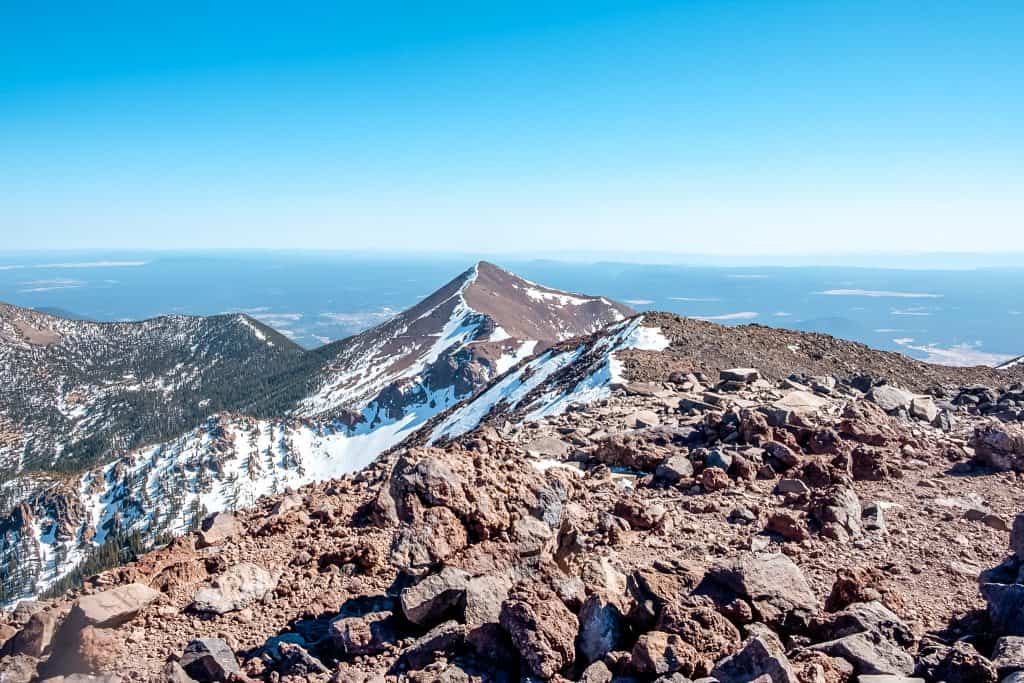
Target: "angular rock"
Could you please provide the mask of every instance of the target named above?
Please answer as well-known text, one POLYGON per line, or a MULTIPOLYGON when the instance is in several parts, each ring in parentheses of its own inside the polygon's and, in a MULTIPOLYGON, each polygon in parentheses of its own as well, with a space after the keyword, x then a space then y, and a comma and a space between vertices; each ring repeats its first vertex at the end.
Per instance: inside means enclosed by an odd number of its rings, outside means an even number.
POLYGON ((810 489, 804 482, 799 479, 792 479, 784 478, 779 481, 775 488, 775 493, 781 495, 790 494, 801 495, 809 493, 810 489))
POLYGON ((913 632, 906 623, 879 601, 852 603, 840 611, 826 615, 812 622, 811 631, 816 639, 829 641, 864 632, 870 632, 878 634, 898 645, 909 648, 914 642, 913 632))
POLYGON ((426 577, 416 584, 401 591, 400 602, 403 613, 410 622, 419 625, 428 625, 436 623, 453 612, 462 610, 465 603, 470 576, 467 572, 451 567, 445 567, 439 572, 426 577))
POLYGON ((39 658, 48 651, 62 619, 60 610, 52 608, 38 611, 32 614, 25 625, 11 640, 9 654, 14 655, 26 655, 39 658))
POLYGON ((890 385, 881 385, 873 388, 868 394, 867 398, 875 403, 883 410, 888 413, 895 413, 901 411, 909 411, 914 398, 913 394, 909 392, 890 385))
POLYGON ((758 636, 747 640, 738 652, 718 662, 710 673, 711 677, 722 683, 747 683, 764 677, 772 683, 798 683, 797 675, 789 661, 781 650, 771 646, 768 642, 758 636))
POLYGON ((0 680, 3 683, 31 683, 36 680, 36 673, 38 662, 36 658, 26 655, 0 656, 0 680))
POLYGON ((964 641, 957 641, 951 646, 934 646, 922 654, 920 669, 927 679, 941 681, 945 683, 996 683, 998 679, 997 671, 991 662, 980 654, 971 644, 964 641))
POLYGON ((506 576, 498 575, 487 575, 471 578, 466 586, 465 595, 465 623, 469 626, 476 626, 487 623, 497 623, 500 617, 501 605, 508 596, 512 583, 506 576))
POLYGON ((720 380, 728 382, 730 381, 735 382, 750 383, 762 377, 757 369, 749 368, 733 368, 720 371, 720 380))
POLYGON ((676 600, 668 603, 662 608, 656 624, 656 630, 678 635, 691 645, 701 654, 714 661, 735 653, 741 641, 741 636, 737 628, 724 616, 712 607, 713 603, 703 604, 696 600, 676 600))
POLYGON ((817 599, 799 568, 786 555, 780 554, 759 555, 748 553, 721 561, 710 568, 707 575, 708 579, 728 589, 735 595, 749 601, 762 618, 770 623, 776 623, 795 610, 813 612, 818 606, 817 599))
POLYGON ((975 458, 980 464, 1001 471, 1024 471, 1024 426, 1000 422, 990 422, 976 427, 971 442, 975 450, 975 458))
POLYGON ((810 649, 842 658, 853 664, 858 674, 872 674, 909 675, 913 673, 915 666, 914 659, 909 653, 878 633, 865 632, 851 635, 835 640, 813 645, 810 649))
POLYGON ((686 454, 681 453, 666 458, 656 469, 655 476, 659 479, 671 483, 677 483, 682 480, 689 479, 694 476, 694 468, 692 463, 686 454))
POLYGON ((280 659, 277 668, 278 672, 286 676, 299 676, 303 677, 321 674, 329 674, 330 670, 318 659, 314 657, 304 648, 298 644, 285 642, 279 645, 280 659))
POLYGON ((997 632, 1005 635, 1024 636, 1024 584, 982 583, 981 592, 988 604, 988 612, 989 618, 997 632))
POLYGON ((447 559, 467 545, 468 541, 466 530, 459 518, 448 507, 432 507, 423 511, 421 520, 415 523, 403 525, 395 534, 390 551, 391 562, 401 569, 415 575, 425 572, 431 566, 447 559))
POLYGON ((934 423, 938 417, 940 412, 932 397, 928 396, 916 396, 911 400, 910 415, 929 424, 934 423))
POLYGON ((197 546, 201 548, 216 546, 221 544, 230 539, 242 534, 244 530, 240 522, 232 512, 218 512, 204 519, 198 534, 197 546))
POLYGON ((551 593, 514 595, 503 603, 500 616, 500 624, 506 630, 519 653, 527 670, 538 677, 548 679, 575 660, 575 639, 579 629, 578 618, 556 597, 551 593))
POLYGON ((1024 670, 1024 637, 1016 636, 1005 636, 998 639, 993 649, 991 661, 996 668, 1000 677, 1005 677, 1015 672, 1024 670))
POLYGON ((235 655, 224 640, 217 638, 202 638, 190 642, 186 647, 180 661, 181 666, 190 677, 201 682, 226 681, 233 675, 241 674, 235 655))
POLYGON ((594 662, 601 659, 608 653, 614 649, 621 637, 622 629, 622 615, 618 607, 607 602, 597 595, 591 595, 585 601, 579 614, 579 633, 577 641, 579 652, 587 662, 594 662))
POLYGON ((627 419, 627 423, 632 427, 640 429, 659 425, 661 421, 658 415, 654 411, 648 410, 643 410, 635 412, 627 419))
POLYGON ((277 581, 265 568, 252 563, 242 563, 231 567, 215 579, 212 585, 200 589, 195 595, 191 607, 194 611, 221 614, 244 609, 264 600, 276 587, 277 581))
POLYGON ((400 656, 403 663, 411 670, 419 670, 427 666, 443 655, 452 653, 466 641, 466 627, 454 621, 447 621, 435 627, 403 650, 400 656))
POLYGON ((604 662, 595 662, 585 669, 580 679, 580 683, 611 683, 613 680, 613 675, 611 671, 604 662))
POLYGON ((332 620, 328 627, 328 637, 334 648, 341 653, 348 656, 372 655, 382 652, 397 640, 397 631, 394 617, 391 612, 379 611, 359 616, 339 617, 332 620))
POLYGON ((1020 513, 1015 516, 1011 530, 1010 545, 1011 551, 1020 559, 1024 560, 1024 513, 1020 513))
POLYGON ((650 631, 640 636, 632 650, 632 667, 640 674, 659 676, 678 672, 685 676, 702 675, 706 674, 710 667, 710 662, 703 657, 688 643, 683 640, 680 636, 659 631, 650 631))
POLYGON ((614 508, 614 514, 628 521, 633 529, 648 530, 657 526, 667 513, 665 507, 659 504, 654 504, 635 498, 625 498, 617 501, 614 508))
POLYGON ((140 611, 160 598, 162 594, 146 585, 138 583, 132 583, 99 593, 81 597, 73 605, 68 622, 79 628, 89 625, 105 628, 112 628, 132 620, 140 611))

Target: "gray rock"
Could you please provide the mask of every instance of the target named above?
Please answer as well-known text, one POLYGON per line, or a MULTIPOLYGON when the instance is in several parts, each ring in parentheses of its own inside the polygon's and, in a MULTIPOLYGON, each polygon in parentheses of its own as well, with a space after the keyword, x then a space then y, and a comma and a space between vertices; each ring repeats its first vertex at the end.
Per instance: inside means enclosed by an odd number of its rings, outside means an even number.
POLYGON ((204 682, 225 681, 233 674, 241 674, 235 655, 223 639, 216 638, 202 638, 190 642, 186 647, 179 663, 188 675, 197 681, 204 682))
POLYGON ((988 604, 988 612, 990 620, 996 631, 1005 635, 1024 636, 1024 585, 1016 584, 985 583, 981 585, 981 592, 988 604))
POLYGON ((653 427, 659 425, 661 421, 658 415, 654 411, 648 410, 641 410, 631 415, 626 421, 629 426, 638 428, 653 427))
POLYGON ((993 649, 991 661, 1002 678, 1014 672, 1024 670, 1024 637, 1016 636, 1005 636, 998 639, 993 649))
POLYGON ((909 392, 890 385, 881 385, 873 388, 868 394, 867 398, 875 403, 887 413, 895 413, 901 411, 909 411, 914 398, 913 394, 909 392))
POLYGON ((530 454, 541 457, 550 457, 561 458, 567 455, 570 450, 569 444, 555 437, 548 436, 545 436, 534 439, 525 445, 525 450, 530 454))
POLYGON ((773 465, 776 469, 787 470, 799 464, 800 460, 799 456, 791 449, 786 445, 777 441, 767 441, 761 445, 767 455, 775 461, 773 465))
POLYGON ((273 507, 271 511, 272 515, 283 515, 291 511, 301 509, 304 505, 303 499, 299 494, 291 493, 283 496, 273 507))
POLYGON ((580 683, 611 683, 613 680, 613 675, 611 671, 605 663, 599 661, 592 664, 585 669, 580 679, 580 683))
POLYGON ((707 455, 705 463, 706 467, 717 467, 722 470, 728 472, 733 462, 733 457, 730 453, 722 451, 718 449, 713 449, 707 455))
POLYGON ((1014 519, 1011 532, 1010 547, 1013 553, 1019 558, 1024 559, 1024 513, 1019 513, 1014 519))
POLYGON ((694 474, 694 469, 692 463, 687 455, 680 453, 667 458, 657 467, 655 475, 658 479, 672 483, 676 483, 682 480, 691 478, 694 474))
POLYGON ((883 534, 887 532, 884 509, 880 503, 876 502, 868 505, 862 510, 862 522, 864 530, 877 532, 883 534))
POLYGON ((814 645, 810 649, 847 660, 855 667, 855 671, 860 674, 874 674, 909 675, 914 672, 914 659, 909 653, 878 633, 863 632, 831 641, 814 645))
POLYGON ((802 481, 798 479, 784 478, 779 481, 775 488, 775 493, 780 495, 789 494, 805 494, 809 492, 809 487, 802 481))
POLYGON ((924 678, 914 677, 910 677, 898 675, 886 675, 888 674, 879 675, 865 674, 857 677, 857 683, 925 683, 924 678))
POLYGON ((38 661, 36 658, 26 655, 0 656, 0 680, 3 683, 30 683, 36 679, 36 672, 38 661))
POLYGON ((202 588, 195 594, 191 608, 198 612, 223 614, 245 608, 265 599, 276 588, 277 580, 266 569, 252 563, 242 563, 229 568, 215 580, 211 586, 202 588))
POLYGON ((812 625, 813 634, 820 640, 835 640, 858 633, 867 632, 878 634, 898 645, 909 647, 914 643, 914 637, 912 631, 906 623, 879 601, 872 601, 852 604, 842 610, 825 616, 815 621, 812 625))
POLYGON ((579 615, 579 634, 577 640, 577 647, 587 662, 594 662, 603 658, 606 654, 614 649, 621 636, 621 626, 622 616, 619 608, 596 595, 591 595, 585 601, 579 615))
POLYGON ((453 567, 445 567, 440 572, 428 576, 416 584, 401 591, 400 602, 403 614, 410 622, 422 626, 436 623, 462 606, 465 602, 470 575, 464 571, 453 567))
POLYGON ((757 636, 746 641, 740 651, 719 661, 711 672, 711 677, 722 683, 747 683, 766 675, 772 683, 799 683, 796 674, 784 653, 770 646, 768 642, 757 636))
POLYGON ((23 628, 10 641, 8 654, 15 655, 28 655, 34 657, 41 657, 49 650, 55 634, 62 621, 62 615, 59 609, 43 609, 32 614, 23 628))
POLYGON ((737 596, 749 601, 763 620, 773 623, 779 621, 787 614, 795 610, 812 612, 817 609, 818 601, 802 573, 789 557, 780 553, 774 554, 760 554, 746 553, 720 562, 710 568, 707 574, 708 579, 729 589, 737 596))
POLYGON ((931 396, 916 396, 911 400, 910 411, 911 416, 930 424, 934 423, 939 415, 939 410, 931 396))

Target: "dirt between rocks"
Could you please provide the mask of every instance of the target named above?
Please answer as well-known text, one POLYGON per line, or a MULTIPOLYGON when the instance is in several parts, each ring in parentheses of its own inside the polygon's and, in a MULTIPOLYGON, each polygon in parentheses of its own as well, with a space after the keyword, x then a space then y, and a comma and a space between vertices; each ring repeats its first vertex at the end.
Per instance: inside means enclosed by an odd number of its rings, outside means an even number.
MULTIPOLYGON (((686 681, 708 676, 723 683, 754 680, 838 683, 873 674, 916 675, 930 681, 994 681, 1023 667, 996 652, 1006 629, 991 622, 978 589, 978 574, 1008 558, 1011 526, 1024 505, 1017 453, 998 459, 976 453, 977 433, 985 433, 984 449, 1017 448, 1021 428, 941 403, 930 420, 899 407, 889 413, 844 380, 880 369, 844 360, 844 373, 814 357, 831 338, 800 335, 801 351, 789 351, 785 335, 769 345, 758 328, 720 332, 726 351, 695 350, 685 346, 693 321, 653 319, 674 343, 664 363, 640 352, 629 355, 630 384, 596 403, 519 427, 484 426, 442 448, 418 447, 389 453, 361 472, 262 501, 256 508, 210 519, 203 534, 189 534, 127 566, 93 577, 80 591, 43 604, 23 605, 0 625, 3 681, 105 674, 124 680, 409 681, 686 681), (141 586, 102 599, 103 616, 80 618, 82 598, 136 584, 159 591, 154 600, 141 586), (727 382, 708 369, 714 358, 766 372, 727 382), (807 374, 808 386, 782 377, 807 374), (221 613, 202 607, 206 603, 229 606, 221 613)), ((930 383, 995 377, 982 370, 921 370, 918 363, 893 357, 885 378, 917 392, 930 383)))

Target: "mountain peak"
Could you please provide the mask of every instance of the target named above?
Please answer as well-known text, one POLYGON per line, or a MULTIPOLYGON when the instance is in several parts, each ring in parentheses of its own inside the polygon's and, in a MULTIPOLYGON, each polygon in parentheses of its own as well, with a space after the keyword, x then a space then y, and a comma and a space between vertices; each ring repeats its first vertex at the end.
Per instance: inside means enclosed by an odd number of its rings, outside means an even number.
POLYGON ((489 317, 511 337, 551 343, 592 333, 612 323, 635 314, 632 309, 603 297, 580 294, 555 289, 524 279, 487 261, 480 261, 475 268, 475 275, 461 292, 468 308, 489 317))

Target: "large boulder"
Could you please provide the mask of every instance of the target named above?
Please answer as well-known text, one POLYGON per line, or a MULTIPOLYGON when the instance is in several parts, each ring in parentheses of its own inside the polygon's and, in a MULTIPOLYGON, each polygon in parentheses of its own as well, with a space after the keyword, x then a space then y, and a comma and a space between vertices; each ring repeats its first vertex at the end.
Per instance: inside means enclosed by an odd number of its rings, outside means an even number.
POLYGON ((495 574, 496 575, 485 575, 471 578, 468 582, 465 591, 465 624, 472 627, 490 623, 495 625, 499 620, 502 604, 507 597, 512 585, 511 581, 507 576, 495 574))
POLYGON ((996 683, 999 679, 996 667, 969 643, 962 640, 954 643, 950 646, 938 645, 922 648, 919 658, 918 672, 930 681, 943 681, 943 683, 996 683))
POLYGON ((906 651, 879 633, 869 632, 862 632, 812 646, 812 650, 842 658, 854 665, 856 672, 860 674, 882 674, 907 676, 913 673, 915 666, 914 658, 906 651))
POLYGON ((1001 471, 1024 471, 1024 426, 1013 424, 993 421, 976 427, 971 443, 975 450, 975 458, 980 464, 1001 471))
POLYGON ((709 600, 706 604, 694 599, 673 601, 664 606, 659 615, 656 626, 657 630, 678 635, 713 662, 735 653, 742 639, 739 631, 728 619, 715 609, 709 600))
POLYGON ((11 640, 9 653, 13 655, 27 655, 38 658, 48 651, 64 615, 58 608, 51 608, 38 611, 32 614, 23 628, 11 640))
POLYGON ((1014 636, 1005 636, 998 639, 992 653, 992 663, 996 668, 1000 677, 1005 677, 1017 671, 1024 671, 1024 637, 1014 636))
POLYGON ((80 597, 73 606, 67 622, 74 628, 82 628, 86 626, 94 626, 102 628, 112 628, 132 620, 140 611, 160 598, 162 594, 146 585, 138 583, 132 583, 99 593, 80 597))
POLYGON ((201 548, 216 546, 243 533, 244 529, 241 523, 233 513, 227 512, 218 512, 204 519, 198 534, 197 546, 201 548))
POLYGON ((231 567, 213 581, 211 586, 200 589, 195 595, 192 605, 194 611, 221 614, 243 609, 263 600, 273 591, 277 583, 277 579, 261 566, 251 563, 242 563, 231 567))
POLYGON ((470 576, 467 572, 451 567, 445 567, 440 572, 428 576, 416 584, 403 590, 399 599, 403 613, 410 622, 419 625, 430 625, 438 622, 454 611, 459 610, 464 606, 470 576))
POLYGON ((913 401, 915 397, 913 393, 898 388, 891 385, 881 385, 875 387, 869 392, 867 397, 887 413, 909 412, 913 401))
POLYGON ((552 593, 546 591, 542 593, 516 593, 503 603, 500 615, 500 624, 508 633, 514 645, 519 652, 528 671, 542 679, 549 679, 575 659, 575 641, 579 628, 578 618, 552 593))
POLYGON ((1005 635, 1024 636, 1024 584, 982 583, 980 591, 987 602, 989 619, 997 632, 1005 635))
POLYGON ((395 534, 390 551, 390 558, 392 563, 407 573, 415 575, 424 573, 432 566, 447 559, 468 544, 468 537, 465 527, 452 510, 446 507, 432 507, 423 511, 418 522, 403 525, 395 534))
POLYGON ((758 554, 746 553, 722 561, 712 566, 707 573, 708 580, 725 588, 735 595, 749 601, 764 622, 782 623, 790 613, 797 611, 809 614, 817 609, 818 601, 800 569, 784 554, 758 554))

